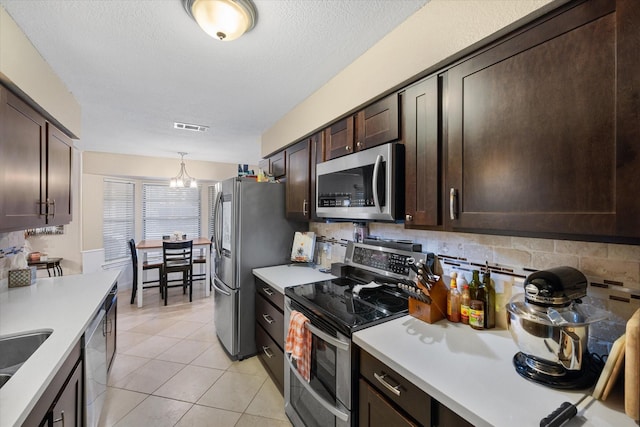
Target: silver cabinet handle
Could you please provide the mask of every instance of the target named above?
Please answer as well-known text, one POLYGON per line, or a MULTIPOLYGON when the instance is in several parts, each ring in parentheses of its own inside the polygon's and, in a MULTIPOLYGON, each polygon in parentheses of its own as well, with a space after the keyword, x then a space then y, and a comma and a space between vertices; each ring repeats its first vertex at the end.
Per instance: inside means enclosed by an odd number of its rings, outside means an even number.
POLYGON ((308 213, 308 203, 306 199, 303 202, 303 215, 305 215, 305 217, 308 213))
POLYGON ((265 355, 269 358, 275 357, 274 356, 273 352, 271 352, 270 348, 267 346, 262 346, 262 349, 265 355))
POLYGON ((263 291, 266 295, 270 296, 273 296, 274 294, 274 292, 270 289, 265 287, 264 289, 263 287, 263 291))
MULTIPOLYGON (((50 204, 53 208, 53 213, 50 214, 53 219, 55 217, 56 209, 56 204, 55 199, 53 199, 50 204)), ((48 213, 47 215, 49 215, 48 213)))
POLYGON ((408 222, 414 221, 413 220, 413 216, 409 214, 408 213, 405 217, 405 221, 408 222))
POLYGON ((350 151, 351 149, 351 147, 347 145, 346 148, 345 146, 346 151, 350 151))
POLYGON ((267 323, 271 324, 275 322, 275 321, 271 316, 267 314, 263 314, 262 316, 265 320, 267 323))
POLYGON ((64 411, 61 411, 60 418, 52 420, 54 424, 60 422, 62 422, 62 427, 64 427, 65 423, 64 418, 64 411))
POLYGON ((356 144, 356 147, 361 148, 362 146, 362 144, 359 140, 356 144))
POLYGON ((450 219, 454 221, 457 217, 456 207, 457 191, 455 188, 451 188, 450 191, 450 201, 449 199, 450 205, 450 219))
POLYGON ((380 374, 374 372, 374 376, 378 382, 379 382, 386 388, 397 396, 401 396, 400 385, 398 384, 394 386, 387 382, 386 377, 387 379, 388 375, 384 373, 380 374))

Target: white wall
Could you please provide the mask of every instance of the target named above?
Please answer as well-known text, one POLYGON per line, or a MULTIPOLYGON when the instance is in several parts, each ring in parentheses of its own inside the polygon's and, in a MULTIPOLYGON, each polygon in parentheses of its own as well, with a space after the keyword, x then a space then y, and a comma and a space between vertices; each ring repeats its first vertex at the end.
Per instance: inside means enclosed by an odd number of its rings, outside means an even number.
POLYGON ((335 119, 354 110, 373 99, 394 88, 398 88, 426 70, 439 64, 457 53, 507 27, 512 28, 524 19, 529 20, 567 0, 470 0, 462 1, 442 0, 432 0, 313 94, 284 116, 262 135, 262 156, 267 155, 326 125, 335 119))
POLYGON ((0 81, 7 85, 13 90, 27 97, 49 114, 51 119, 70 135, 78 139, 81 135, 81 111, 80 106, 73 96, 5 10, 0 5, 0 81))

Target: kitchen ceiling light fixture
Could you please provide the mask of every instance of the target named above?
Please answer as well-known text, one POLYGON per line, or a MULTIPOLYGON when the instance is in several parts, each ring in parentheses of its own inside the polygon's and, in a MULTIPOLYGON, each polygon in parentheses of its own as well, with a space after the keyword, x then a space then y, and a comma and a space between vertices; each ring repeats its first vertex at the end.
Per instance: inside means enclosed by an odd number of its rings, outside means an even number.
POLYGON ((170 188, 183 188, 187 187, 192 188, 197 188, 197 183, 196 179, 192 177, 187 173, 184 161, 184 156, 189 153, 182 152, 177 153, 181 156, 181 165, 179 174, 175 177, 171 178, 170 183, 170 188))
POLYGON ((255 25, 257 15, 255 7, 250 0, 183 0, 186 11, 198 24, 207 34, 222 41, 229 41, 237 39, 245 33, 251 30, 255 25))

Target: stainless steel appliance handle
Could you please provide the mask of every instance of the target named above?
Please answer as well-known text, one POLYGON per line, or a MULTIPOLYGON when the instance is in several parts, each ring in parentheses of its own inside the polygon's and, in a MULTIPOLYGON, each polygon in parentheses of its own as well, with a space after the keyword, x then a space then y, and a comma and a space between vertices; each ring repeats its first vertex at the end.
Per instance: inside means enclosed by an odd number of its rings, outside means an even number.
POLYGON ((308 322, 305 326, 312 334, 317 336, 326 342, 332 345, 345 351, 349 351, 349 344, 337 339, 337 338, 333 337, 319 329, 308 322))
POLYGON ((377 207, 380 213, 382 213, 382 207, 380 206, 378 194, 377 189, 378 179, 378 175, 379 169, 383 159, 382 155, 377 155, 374 167, 373 175, 372 180, 373 191, 373 195, 375 207, 377 207))
POLYGON ((217 256, 220 257, 222 254, 221 248, 222 246, 222 225, 219 226, 220 212, 222 205, 222 190, 220 190, 216 197, 216 201, 214 207, 214 244, 217 256))
POLYGON ((231 294, 231 293, 217 286, 217 283, 222 281, 216 276, 215 275, 213 282, 213 288, 219 292, 226 296, 230 296, 231 294))
MULTIPOLYGON (((313 326, 310 322, 306 322, 305 326, 311 333, 317 336, 325 341, 330 344, 345 351, 349 351, 349 343, 338 339, 313 326)), ((293 311, 289 301, 287 301, 286 305, 289 312, 293 311)))
POLYGON ((309 384, 301 375, 293 364, 291 358, 290 354, 285 358, 287 361, 289 370, 296 376, 298 380, 309 394, 328 411, 335 416, 346 423, 349 419, 349 414, 339 410, 335 406, 328 402, 313 389, 309 384))
POLYGON ((563 328, 561 331, 561 337, 565 336, 568 338, 566 339, 561 338, 559 354, 558 356, 563 366, 567 369, 580 369, 581 365, 582 351, 581 339, 573 332, 563 328), (566 360, 566 350, 566 346, 571 345, 570 353, 570 358, 566 360))
POLYGON ((263 290, 264 293, 269 296, 273 296, 274 295, 274 291, 271 290, 271 289, 264 287, 263 290))

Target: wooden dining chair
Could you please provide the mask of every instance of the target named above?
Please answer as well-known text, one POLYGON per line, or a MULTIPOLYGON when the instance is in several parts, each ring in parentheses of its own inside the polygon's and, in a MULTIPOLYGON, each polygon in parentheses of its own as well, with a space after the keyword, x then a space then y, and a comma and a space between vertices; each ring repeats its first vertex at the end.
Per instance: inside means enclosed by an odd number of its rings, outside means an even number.
MULTIPOLYGON (((199 265, 206 267, 206 257, 203 248, 197 253, 199 254, 193 256, 193 263, 199 265)), ((193 281, 202 280, 206 280, 206 272, 201 273, 197 273, 193 275, 193 281)), ((210 259, 212 255, 211 253, 213 241, 213 236, 211 236, 211 242, 209 246, 210 259)), ((210 274, 210 278, 209 285, 211 291, 212 289, 212 277, 210 274)))
MULTIPOLYGON (((143 271, 158 269, 158 279, 143 281, 143 285, 142 289, 155 288, 161 288, 161 271, 163 264, 161 260, 143 261, 143 266, 142 264, 143 271), (146 284, 150 284, 155 283, 154 285, 145 286, 146 284)), ((135 239, 130 239, 128 243, 131 256, 133 271, 133 283, 130 303, 134 304, 137 292, 138 274, 138 260, 135 239)))
POLYGON ((173 242, 167 241, 163 241, 163 260, 162 279, 161 283, 162 287, 162 293, 164 297, 164 305, 167 305, 168 293, 169 288, 181 286, 183 289, 183 295, 189 287, 189 301, 192 302, 193 262, 193 242, 190 240, 187 241, 179 241, 173 242), (171 286, 168 284, 176 282, 167 278, 170 273, 182 273, 182 280, 180 284, 171 286))

